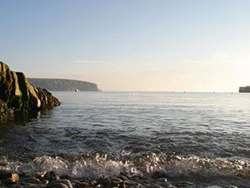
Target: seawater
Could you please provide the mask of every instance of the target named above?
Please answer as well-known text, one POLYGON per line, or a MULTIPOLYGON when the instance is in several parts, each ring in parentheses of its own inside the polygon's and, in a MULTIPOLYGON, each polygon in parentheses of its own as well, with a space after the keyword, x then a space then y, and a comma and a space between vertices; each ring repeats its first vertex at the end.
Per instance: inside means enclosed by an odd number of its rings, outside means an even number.
POLYGON ((158 178, 163 177, 172 182, 178 187, 200 187, 204 186, 239 187, 250 187, 250 94, 234 93, 189 93, 167 92, 54 92, 53 94, 62 102, 61 106, 49 111, 42 112, 39 117, 25 121, 13 121, 2 123, 0 131, 0 169, 13 170, 28 175, 40 170, 47 171, 53 170, 60 175, 68 175, 74 178, 84 178, 93 179, 102 176, 118 176, 122 174, 128 177, 140 176, 140 181, 157 181, 158 178))

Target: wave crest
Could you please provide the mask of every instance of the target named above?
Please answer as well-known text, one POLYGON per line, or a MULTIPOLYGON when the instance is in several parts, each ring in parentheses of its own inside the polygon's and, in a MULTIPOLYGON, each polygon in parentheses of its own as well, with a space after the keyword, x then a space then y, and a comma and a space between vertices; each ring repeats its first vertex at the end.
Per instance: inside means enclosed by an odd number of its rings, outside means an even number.
POLYGON ((153 176, 161 171, 161 175, 157 175, 173 179, 182 177, 189 178, 220 177, 235 177, 250 178, 250 168, 249 161, 245 160, 214 158, 216 159, 198 157, 198 156, 187 157, 183 156, 160 154, 158 155, 154 153, 144 156, 121 155, 119 158, 115 159, 110 158, 107 154, 97 153, 93 155, 84 155, 71 157, 49 156, 39 156, 28 162, 16 161, 11 160, 4 156, 0 157, 0 170, 15 171, 22 174, 31 175, 38 171, 42 171, 46 172, 51 171, 55 171, 59 176, 67 175, 73 178, 79 178, 83 177, 89 179, 101 177, 115 177, 123 174, 129 177, 138 175, 141 176, 148 174, 153 176))

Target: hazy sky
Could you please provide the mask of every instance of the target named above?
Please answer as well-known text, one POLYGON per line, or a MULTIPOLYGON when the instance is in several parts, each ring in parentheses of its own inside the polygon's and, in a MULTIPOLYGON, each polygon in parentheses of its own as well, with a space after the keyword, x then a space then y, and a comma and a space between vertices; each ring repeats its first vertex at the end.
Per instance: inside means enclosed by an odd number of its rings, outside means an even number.
POLYGON ((25 72, 28 77, 71 78, 95 82, 103 91, 237 91, 239 85, 250 85, 250 0, 244 0, 102 0, 0 0, 0 59, 8 64, 12 70, 25 72))

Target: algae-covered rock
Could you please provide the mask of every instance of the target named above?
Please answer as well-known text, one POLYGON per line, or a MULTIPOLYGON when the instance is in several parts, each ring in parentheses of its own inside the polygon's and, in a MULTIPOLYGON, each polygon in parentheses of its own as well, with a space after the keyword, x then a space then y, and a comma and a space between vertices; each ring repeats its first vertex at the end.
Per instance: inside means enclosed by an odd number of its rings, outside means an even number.
POLYGON ((59 106, 60 104, 59 100, 53 96, 50 92, 45 89, 41 88, 37 88, 29 83, 24 73, 11 71, 9 67, 4 63, 0 61, 0 119, 1 121, 7 118, 11 113, 11 117, 16 116, 12 114, 19 114, 17 115, 23 114, 24 116, 28 116, 28 114, 36 114, 39 110, 51 109, 56 106, 59 106))
POLYGON ((8 109, 7 105, 4 101, 0 99, 0 121, 6 120, 7 118, 8 113, 8 109))

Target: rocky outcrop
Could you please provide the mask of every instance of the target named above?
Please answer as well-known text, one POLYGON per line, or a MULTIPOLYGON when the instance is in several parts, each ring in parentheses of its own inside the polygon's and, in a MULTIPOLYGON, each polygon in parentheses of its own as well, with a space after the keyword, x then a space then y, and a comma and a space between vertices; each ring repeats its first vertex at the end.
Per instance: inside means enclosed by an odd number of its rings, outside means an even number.
POLYGON ((47 109, 51 109, 56 106, 59 106, 60 104, 59 100, 52 95, 49 91, 43 88, 37 88, 30 84, 26 77, 23 73, 11 71, 9 67, 4 63, 0 61, 0 119, 2 120, 7 118, 11 116, 12 117, 16 115, 20 116, 20 114, 24 116, 29 116, 29 114, 34 114, 39 111, 47 109))
POLYGON ((247 87, 240 87, 239 90, 240 93, 250 93, 250 86, 245 86, 247 87))

